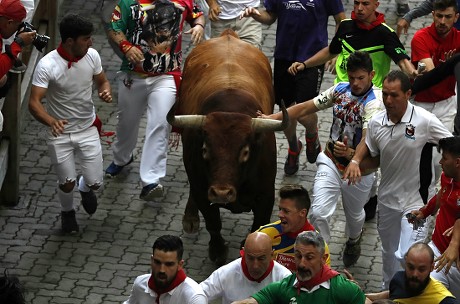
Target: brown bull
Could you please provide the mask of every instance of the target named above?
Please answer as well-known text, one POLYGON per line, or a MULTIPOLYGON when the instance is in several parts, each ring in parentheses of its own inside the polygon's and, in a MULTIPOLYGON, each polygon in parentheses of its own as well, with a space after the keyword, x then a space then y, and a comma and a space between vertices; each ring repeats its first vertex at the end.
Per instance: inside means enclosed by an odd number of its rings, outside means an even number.
POLYGON ((190 191, 183 221, 184 231, 189 232, 197 232, 199 225, 198 209, 202 214, 211 237, 209 244, 209 257, 219 265, 225 264, 228 249, 221 235, 221 223, 219 207, 224 207, 235 213, 254 211, 252 231, 269 222, 274 202, 274 184, 276 173, 276 145, 273 131, 282 130, 287 126, 288 118, 285 112, 283 122, 257 118, 257 110, 266 114, 273 113, 274 99, 270 64, 264 54, 258 49, 238 39, 235 33, 229 29, 218 38, 209 40, 195 47, 186 60, 178 101, 175 107, 184 115, 177 116, 168 115, 168 121, 174 126, 182 128, 183 158, 190 185, 190 191))

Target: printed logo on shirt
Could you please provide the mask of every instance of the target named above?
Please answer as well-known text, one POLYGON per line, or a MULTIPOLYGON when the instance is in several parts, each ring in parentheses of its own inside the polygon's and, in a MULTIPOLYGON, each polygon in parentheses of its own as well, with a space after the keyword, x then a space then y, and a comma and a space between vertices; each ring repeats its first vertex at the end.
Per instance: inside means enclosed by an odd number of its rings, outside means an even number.
POLYGON ((289 302, 289 304, 297 304, 296 298, 294 297, 292 297, 289 302))
MULTIPOLYGON (((302 10, 307 11, 307 10, 303 4, 298 0, 293 0, 291 1, 285 2, 284 4, 287 10, 295 10, 297 11, 302 10)), ((305 4, 306 6, 315 7, 314 2, 310 1, 310 2, 305 4)))
POLYGON ((460 207, 460 198, 457 198, 457 207, 460 207))
POLYGON ((408 124, 407 126, 406 124, 405 136, 410 139, 415 140, 415 126, 411 125, 413 124, 408 124))

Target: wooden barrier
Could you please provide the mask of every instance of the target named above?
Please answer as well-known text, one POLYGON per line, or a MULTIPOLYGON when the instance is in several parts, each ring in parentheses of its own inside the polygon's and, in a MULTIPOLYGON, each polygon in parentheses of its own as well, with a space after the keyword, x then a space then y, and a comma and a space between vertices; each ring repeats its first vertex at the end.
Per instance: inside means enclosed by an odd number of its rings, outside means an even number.
POLYGON ((0 142, 0 203, 4 205, 17 205, 19 201, 19 183, 20 143, 20 134, 23 127, 23 115, 27 110, 33 73, 35 67, 38 62, 44 55, 55 47, 57 39, 57 17, 59 9, 59 0, 35 0, 35 9, 32 24, 37 28, 37 32, 51 37, 46 49, 41 53, 32 46, 25 48, 22 53, 22 58, 27 67, 24 73, 18 73, 10 70, 8 76, 12 81, 12 85, 5 99, 2 111, 4 118, 4 122, 1 141, 0 142))

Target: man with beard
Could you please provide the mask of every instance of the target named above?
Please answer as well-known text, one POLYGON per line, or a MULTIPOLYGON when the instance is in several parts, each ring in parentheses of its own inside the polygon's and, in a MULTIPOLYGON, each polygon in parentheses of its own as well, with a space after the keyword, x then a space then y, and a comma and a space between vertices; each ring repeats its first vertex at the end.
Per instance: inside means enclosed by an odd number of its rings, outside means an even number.
MULTIPOLYGON (((349 55, 347 65, 348 81, 338 83, 311 100, 293 106, 288 109, 289 118, 293 119, 323 110, 333 108, 333 121, 331 126, 329 139, 325 151, 320 153, 317 160, 318 169, 314 179, 312 208, 310 218, 312 223, 320 232, 328 244, 330 240, 329 220, 335 211, 339 195, 341 195, 346 219, 346 233, 349 237, 343 255, 343 262, 346 267, 353 265, 359 259, 361 250, 360 244, 365 217, 364 206, 369 198, 374 179, 373 169, 363 173, 363 177, 358 184, 352 186, 340 178, 355 152, 357 146, 365 136, 368 122, 373 115, 383 109, 382 96, 381 90, 372 84, 372 80, 375 74, 370 56, 367 52, 357 51, 349 55)), ((282 120, 282 113, 280 112, 267 117, 282 120)))
POLYGON ((405 256, 405 270, 397 272, 392 279, 390 283, 390 290, 379 293, 366 295, 369 299, 374 300, 388 298, 393 300, 398 303, 407 304, 417 303, 420 304, 453 304, 458 302, 446 287, 438 281, 430 277, 430 273, 434 268, 434 255, 433 251, 427 244, 421 243, 416 243, 411 246, 405 256))
POLYGON ((250 298, 244 300, 233 302, 233 304, 250 304, 275 303, 279 304, 290 303, 326 303, 330 304, 339 303, 344 303, 357 304, 366 303, 366 297, 358 285, 344 278, 337 272, 329 268, 326 264, 328 256, 325 252, 325 244, 324 240, 320 234, 314 231, 307 231, 299 234, 296 239, 295 244, 295 261, 297 272, 289 276, 278 282, 273 283, 256 293, 250 298))
MULTIPOLYGON (((272 239, 272 246, 274 253, 275 260, 289 269, 294 272, 296 269, 294 258, 294 244, 299 233, 306 231, 316 230, 309 222, 307 217, 311 204, 310 198, 307 190, 303 187, 299 185, 286 185, 279 190, 279 211, 278 215, 280 220, 260 227, 258 231, 267 234, 272 239)), ((327 257, 326 263, 330 265, 329 247, 325 243, 325 249, 327 257)))
POLYGON ((150 303, 174 304, 178 303, 185 304, 207 304, 207 299, 201 287, 192 279, 187 277, 183 269, 184 260, 182 259, 183 251, 183 243, 179 237, 170 235, 165 235, 158 238, 153 245, 153 253, 151 257, 151 274, 147 274, 139 276, 135 279, 130 296, 123 304, 152 304, 150 303))
MULTIPOLYGON (((433 4, 433 23, 428 27, 418 30, 411 41, 412 59, 413 64, 422 63, 426 64, 426 71, 430 71, 444 62, 460 51, 460 31, 455 28, 454 25, 458 18, 458 9, 456 0, 435 0, 433 4)), ((429 89, 415 94, 412 103, 434 114, 445 126, 451 133, 454 129, 454 121, 457 111, 456 80, 453 74, 429 89)), ((433 152, 433 144, 428 144, 423 148, 421 163, 421 194, 425 203, 434 195, 435 189, 435 184, 439 179, 441 169, 438 164, 440 157, 439 153, 433 152), (433 171, 436 177, 433 179, 433 171)))
POLYGON ((272 260, 272 245, 270 237, 264 233, 260 232, 250 233, 245 242, 243 250, 241 250, 242 257, 228 264, 221 267, 215 271, 204 281, 200 283, 209 301, 222 298, 222 304, 228 304, 234 301, 246 298, 257 292, 269 284, 280 280, 292 274, 287 268, 272 260))
POLYGON ((460 137, 450 137, 439 140, 439 149, 442 153, 442 157, 440 161, 443 171, 441 178, 441 189, 436 196, 433 197, 426 206, 411 212, 416 216, 416 220, 422 220, 432 214, 439 212, 436 218, 436 222, 431 241, 428 245, 432 248, 436 258, 440 257, 440 260, 447 259, 454 262, 443 270, 444 263, 436 264, 436 270, 432 271, 431 276, 442 283, 458 298, 460 298, 460 273, 456 264, 459 252, 458 245, 454 238, 444 232, 454 225, 460 215, 459 197, 460 197, 460 137), (453 261, 451 257, 453 255, 457 257, 453 261))

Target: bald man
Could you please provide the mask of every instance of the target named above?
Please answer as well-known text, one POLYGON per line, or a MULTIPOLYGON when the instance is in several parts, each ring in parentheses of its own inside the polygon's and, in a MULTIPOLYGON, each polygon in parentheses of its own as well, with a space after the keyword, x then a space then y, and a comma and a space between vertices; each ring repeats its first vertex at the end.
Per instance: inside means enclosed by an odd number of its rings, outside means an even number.
POLYGON ((409 249, 405 255, 405 270, 397 272, 393 277, 389 286, 389 291, 386 291, 374 294, 365 295, 371 300, 383 299, 388 298, 398 303, 410 304, 414 303, 447 304, 452 304, 459 303, 455 297, 451 293, 443 284, 430 276, 430 272, 434 269, 434 252, 427 244, 421 243, 415 243, 409 249))
POLYGON ((247 298, 269 284, 280 280, 292 274, 288 269, 273 260, 272 243, 271 239, 267 234, 260 232, 255 232, 248 235, 241 253, 242 257, 237 259, 230 263, 221 267, 215 271, 204 281, 199 284, 204 291, 209 301, 221 298, 223 304, 231 303, 235 301, 247 298))

